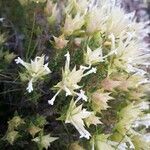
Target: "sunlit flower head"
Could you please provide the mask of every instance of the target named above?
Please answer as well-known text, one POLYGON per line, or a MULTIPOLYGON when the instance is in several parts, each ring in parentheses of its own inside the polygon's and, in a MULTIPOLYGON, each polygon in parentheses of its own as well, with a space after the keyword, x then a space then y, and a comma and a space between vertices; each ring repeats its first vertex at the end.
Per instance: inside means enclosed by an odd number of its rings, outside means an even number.
POLYGON ((29 82, 28 85, 27 90, 29 93, 33 91, 33 83, 37 81, 37 80, 42 78, 44 76, 52 72, 50 70, 48 67, 48 63, 44 64, 44 56, 40 56, 42 57, 37 57, 33 60, 31 60, 31 63, 24 62, 19 56, 16 60, 15 58, 15 62, 18 64, 20 64, 26 68, 26 73, 27 73, 29 77, 28 78, 29 82))
POLYGON ((87 109, 82 109, 82 105, 76 106, 77 101, 72 100, 70 103, 70 105, 67 112, 66 117, 65 123, 70 123, 77 129, 80 134, 80 138, 84 137, 88 139, 89 139, 91 135, 90 134, 84 127, 85 126, 84 123, 84 119, 88 118, 91 114, 92 113, 86 110, 87 109))
POLYGON ((85 96, 83 91, 81 89, 79 94, 78 92, 75 91, 80 89, 82 88, 80 87, 83 87, 78 85, 78 84, 81 80, 84 77, 90 74, 95 73, 96 73, 96 68, 91 68, 91 69, 88 67, 80 66, 80 67, 77 71, 76 66, 72 69, 74 70, 70 70, 70 56, 69 52, 65 55, 66 59, 65 67, 62 71, 62 81, 60 81, 57 85, 53 86, 58 89, 60 89, 58 91, 51 100, 48 101, 49 104, 53 105, 54 102, 56 97, 62 90, 66 92, 66 96, 71 95, 75 95, 81 98, 78 99, 81 99, 86 100, 86 96, 85 96), (88 69, 88 70, 85 74, 84 72, 88 69))
POLYGON ((114 66, 115 66, 128 72, 133 72, 141 74, 139 75, 144 75, 146 72, 142 69, 139 68, 139 66, 146 66, 150 65, 150 63, 148 63, 148 59, 150 59, 150 54, 144 52, 144 48, 142 43, 139 42, 141 41, 134 39, 134 38, 132 34, 127 34, 121 33, 120 36, 120 38, 118 42, 113 42, 118 44, 112 45, 116 50, 116 54, 114 60, 114 66))
MULTIPOLYGON (((122 8, 114 6, 115 7, 113 7, 106 11, 109 11, 109 13, 107 21, 105 22, 106 24, 105 23, 105 28, 103 28, 105 32, 107 35, 112 34, 117 38, 118 37, 120 33, 124 31, 129 32, 129 26, 130 28, 132 21, 133 16, 134 18, 134 13, 126 14, 122 8)), ((131 29, 130 30, 132 33, 131 29)), ((134 29, 133 30, 134 32, 134 29)))
POLYGON ((137 23, 136 21, 135 12, 127 13, 124 10, 118 2, 117 0, 101 0, 99 1, 91 1, 89 5, 88 4, 88 9, 86 19, 86 29, 89 34, 94 33, 100 31, 98 32, 104 33, 107 35, 113 34, 116 38, 119 38, 119 34, 124 31, 127 33, 131 33, 135 35, 133 36, 139 39, 142 39, 145 35, 149 33, 150 31, 148 27, 149 22, 143 22, 137 23))
POLYGON ((93 6, 89 11, 86 17, 86 31, 90 34, 92 34, 99 31, 102 31, 105 25, 105 23, 107 19, 107 15, 105 11, 104 7, 98 8, 97 6, 93 6))
POLYGON ((84 15, 82 15, 78 13, 78 15, 77 13, 73 19, 72 16, 70 14, 66 14, 65 24, 64 25, 63 30, 63 34, 69 36, 72 34, 73 34, 74 31, 81 29, 81 28, 84 24, 84 15))

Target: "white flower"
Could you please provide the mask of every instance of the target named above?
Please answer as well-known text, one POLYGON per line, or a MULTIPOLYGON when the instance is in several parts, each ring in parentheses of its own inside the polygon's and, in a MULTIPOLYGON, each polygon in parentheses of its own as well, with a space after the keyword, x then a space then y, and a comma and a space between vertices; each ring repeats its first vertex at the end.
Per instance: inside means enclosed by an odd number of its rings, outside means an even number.
POLYGON ((92 124, 96 126, 99 124, 102 124, 101 120, 100 122, 100 117, 97 117, 94 112, 91 112, 91 114, 87 119, 86 117, 85 122, 88 128, 91 124, 92 124))
POLYGON ((91 4, 91 6, 88 12, 87 17, 87 24, 86 28, 88 33, 93 33, 99 31, 102 33, 106 33, 108 35, 112 33, 117 37, 122 31, 128 28, 128 26, 133 22, 128 18, 131 18, 131 14, 127 15, 125 13, 123 9, 117 6, 116 5, 116 1, 108 0, 100 0, 102 1, 97 1, 97 3, 95 4, 91 4))
POLYGON ((127 30, 128 27, 131 23, 133 21, 128 18, 132 15, 130 14, 125 14, 124 10, 121 8, 114 6, 114 7, 110 9, 107 21, 106 22, 106 26, 105 31, 108 35, 112 33, 116 36, 114 37, 118 37, 121 32, 125 30, 127 30))
POLYGON ((29 81, 28 86, 26 89, 30 94, 33 90, 33 86, 32 81, 33 83, 33 78, 29 81))
POLYGON ((89 65, 93 65, 97 63, 105 61, 103 60, 102 49, 100 48, 98 48, 92 51, 89 47, 88 45, 87 47, 87 51, 88 52, 84 53, 84 59, 85 63, 89 65))
POLYGON ((92 2, 88 8, 87 16, 86 20, 87 24, 86 29, 88 33, 93 33, 99 31, 102 33, 104 33, 107 35, 114 34, 115 37, 118 38, 119 34, 124 31, 127 33, 133 33, 135 38, 140 39, 142 38, 150 32, 148 25, 149 25, 149 22, 141 22, 137 23, 136 20, 135 16, 135 12, 132 12, 127 14, 118 2, 119 1, 113 0, 102 0, 98 1, 92 1, 92 2))
POLYGON ((23 65, 26 69, 28 71, 26 71, 29 76, 29 81, 27 89, 29 93, 33 91, 33 82, 35 82, 39 79, 48 74, 51 73, 50 69, 48 67, 48 63, 44 64, 44 56, 40 57, 37 57, 33 60, 35 61, 31 60, 31 63, 24 62, 19 56, 16 60, 15 58, 15 62, 18 64, 19 64, 23 65))
POLYGON ((66 115, 66 118, 65 123, 70 123, 77 129, 80 134, 80 138, 84 137, 88 139, 89 139, 91 135, 90 134, 84 127, 85 126, 84 123, 84 119, 89 117, 91 114, 92 113, 86 110, 87 109, 82 109, 82 105, 76 106, 77 101, 74 102, 73 99, 70 103, 70 105, 66 115))
MULTIPOLYGON (((88 45, 87 48, 87 52, 84 53, 84 58, 85 64, 88 64, 90 66, 96 64, 100 62, 103 62, 105 58, 106 58, 112 55, 117 53, 117 50, 116 49, 112 49, 107 55, 103 56, 101 47, 98 48, 92 51, 88 45)), ((112 39, 112 44, 114 41, 113 42, 114 38, 113 40, 114 37, 110 38, 112 39)))
POLYGON ((91 7, 91 10, 90 8, 87 14, 86 23, 86 31, 91 34, 93 34, 93 33, 98 31, 102 31, 105 25, 105 23, 108 17, 106 12, 105 10, 105 6, 103 6, 100 8, 96 6, 92 6, 94 7, 91 7))
POLYGON ((131 138, 126 135, 124 138, 125 141, 129 143, 129 148, 131 149, 135 149, 135 147, 131 139, 131 138))
POLYGON ((138 67, 140 66, 138 65, 147 66, 148 64, 148 59, 150 58, 150 54, 145 53, 143 50, 144 48, 142 44, 139 40, 135 39, 132 34, 126 34, 123 32, 122 32, 119 37, 119 41, 112 42, 116 45, 112 45, 115 49, 112 48, 113 51, 116 51, 116 57, 114 59, 114 66, 118 67, 119 68, 123 69, 128 72, 132 72, 142 74, 144 75, 146 72, 138 67))
POLYGON ((84 22, 84 15, 80 15, 78 12, 78 15, 77 13, 73 19, 72 16, 68 14, 66 16, 65 23, 63 29, 64 36, 65 35, 69 36, 69 35, 73 34, 74 31, 78 30, 83 26, 84 22))
POLYGON ((77 90, 81 88, 82 87, 77 84, 81 81, 81 79, 84 77, 90 74, 95 73, 96 73, 96 68, 92 68, 88 71, 85 74, 84 72, 88 69, 90 68, 88 67, 80 66, 80 70, 79 68, 77 71, 75 66, 72 71, 71 71, 69 67, 70 67, 70 56, 69 52, 64 56, 66 57, 66 61, 64 70, 62 70, 62 81, 60 81, 56 86, 55 84, 55 88, 56 88, 60 89, 58 91, 51 100, 48 101, 49 104, 53 105, 54 102, 56 97, 62 90, 66 92, 66 96, 71 95, 75 95, 79 96, 79 99, 81 99, 81 98, 86 101, 87 97, 85 96, 83 91, 81 90, 80 92, 82 93, 78 93, 74 90, 77 90))
POLYGON ((87 101, 88 97, 85 95, 85 91, 81 90, 80 89, 80 93, 77 93, 78 98, 77 99, 78 102, 80 99, 84 99, 82 100, 87 101))

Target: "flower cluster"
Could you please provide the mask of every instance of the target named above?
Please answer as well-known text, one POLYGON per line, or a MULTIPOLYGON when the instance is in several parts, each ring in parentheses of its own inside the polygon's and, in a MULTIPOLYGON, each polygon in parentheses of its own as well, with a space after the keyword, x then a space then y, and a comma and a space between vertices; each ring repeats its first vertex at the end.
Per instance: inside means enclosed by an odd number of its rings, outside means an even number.
MULTIPOLYGON (((51 56, 47 54, 37 57, 29 63, 24 61, 19 57, 15 60, 16 64, 20 64, 24 67, 25 71, 19 75, 23 81, 29 81, 26 90, 30 93, 36 88, 35 84, 39 81, 44 80, 44 77, 49 77, 43 85, 42 93, 41 100, 45 99, 45 95, 48 96, 46 106, 48 107, 42 109, 44 116, 45 114, 49 121, 40 125, 35 121, 28 130, 33 137, 32 141, 37 143, 40 147, 48 149, 51 143, 56 140, 61 145, 64 141, 67 150, 69 144, 72 149, 89 149, 89 147, 93 150, 116 150, 125 150, 129 149, 146 150, 150 150, 150 140, 143 140, 148 138, 145 128, 149 128, 150 124, 149 107, 149 102, 147 102, 147 95, 150 81, 148 75, 147 69, 149 66, 150 54, 148 48, 148 44, 144 42, 144 38, 149 32, 148 27, 148 22, 141 22, 137 23, 135 17, 135 13, 126 14, 122 7, 114 0, 68 0, 61 4, 52 2, 51 0, 46 1, 44 10, 46 22, 50 27, 52 39, 50 41, 51 50, 54 54, 51 56), (45 124, 50 127, 45 131, 50 130, 55 137, 51 137, 49 133, 45 135, 44 128, 45 124), (43 88, 45 84, 50 86, 47 88, 43 88), (84 141, 80 138, 86 138, 84 141), (48 60, 49 62, 45 63, 48 60)), ((13 130, 15 136, 10 142, 12 145, 20 130, 13 130)), ((19 125, 25 123, 21 118, 18 122, 19 125)), ((41 106, 39 106, 38 111, 41 106)))
POLYGON ((60 89, 58 91, 52 99, 47 102, 52 105, 53 105, 55 99, 58 94, 63 90, 66 92, 66 96, 71 95, 76 95, 78 96, 78 100, 81 99, 85 100, 86 102, 87 100, 87 99, 85 95, 84 96, 84 91, 80 90, 80 93, 78 93, 74 90, 82 89, 80 88, 82 87, 77 84, 81 81, 81 79, 84 77, 90 74, 95 73, 96 73, 96 68, 91 68, 91 69, 90 68, 82 66, 80 66, 80 69, 76 70, 76 66, 74 67, 72 71, 70 71, 70 56, 69 52, 64 56, 66 57, 66 61, 64 70, 62 70, 62 81, 58 83, 58 84, 53 87, 58 88, 60 89), (88 69, 89 69, 91 70, 87 71, 85 74, 84 72, 88 69))
POLYGON ((36 57, 34 61, 31 60, 31 63, 27 63, 25 62, 19 57, 14 61, 18 64, 20 64, 25 67, 27 71, 26 71, 29 77, 28 78, 29 81, 28 86, 26 89, 27 89, 29 93, 33 91, 33 82, 35 82, 42 77, 52 72, 50 70, 48 67, 48 63, 44 64, 44 56, 40 57, 36 57))

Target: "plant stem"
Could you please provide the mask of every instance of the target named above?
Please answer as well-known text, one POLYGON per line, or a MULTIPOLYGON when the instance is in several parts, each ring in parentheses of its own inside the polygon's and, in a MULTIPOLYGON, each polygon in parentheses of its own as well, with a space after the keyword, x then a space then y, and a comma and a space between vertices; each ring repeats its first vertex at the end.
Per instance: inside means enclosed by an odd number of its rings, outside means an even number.
POLYGON ((27 57, 29 57, 29 53, 31 46, 31 44, 33 36, 35 25, 35 12, 33 18, 33 23, 31 33, 31 35, 28 47, 26 54, 26 60, 30 59, 27 57))

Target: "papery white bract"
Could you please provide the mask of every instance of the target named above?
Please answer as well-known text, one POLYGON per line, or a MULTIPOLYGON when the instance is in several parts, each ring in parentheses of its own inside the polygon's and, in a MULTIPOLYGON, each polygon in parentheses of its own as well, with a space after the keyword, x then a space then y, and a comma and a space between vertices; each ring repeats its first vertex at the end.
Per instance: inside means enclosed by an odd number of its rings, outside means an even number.
POLYGON ((72 100, 70 103, 70 105, 67 112, 66 117, 65 123, 70 123, 77 129, 80 134, 80 138, 84 137, 88 139, 89 139, 91 135, 90 134, 84 127, 85 126, 84 123, 84 119, 88 118, 91 114, 92 113, 86 110, 87 109, 82 109, 82 105, 76 106, 77 101, 72 100))
POLYGON ((116 125, 116 129, 119 133, 123 135, 126 134, 127 129, 129 131, 130 131, 132 127, 132 125, 137 118, 142 114, 142 112, 139 107, 140 106, 133 104, 135 103, 131 103, 125 107, 119 112, 119 116, 120 120, 116 125))
POLYGON ((85 100, 86 102, 87 98, 86 96, 85 96, 83 91, 81 90, 81 93, 78 93, 74 90, 82 89, 80 88, 82 87, 77 84, 81 81, 81 79, 84 77, 90 74, 95 73, 96 73, 96 68, 92 68, 80 66, 80 69, 77 70, 76 67, 76 65, 71 72, 70 67, 70 56, 69 52, 65 55, 66 59, 65 67, 62 71, 62 81, 60 81, 57 85, 53 86, 58 89, 60 89, 58 91, 51 100, 48 101, 49 104, 53 105, 54 102, 56 97, 62 90, 66 92, 66 96, 71 95, 75 95, 81 97, 78 99, 82 99, 81 98, 85 100), (86 72, 84 72, 88 69, 91 69, 86 72))
POLYGON ((108 17, 105 10, 105 7, 98 8, 97 6, 92 6, 88 12, 87 14, 86 23, 86 31, 90 34, 92 34, 99 31, 102 31, 105 25, 105 23, 108 17))
POLYGON ((71 35, 74 31, 78 30, 83 26, 84 22, 84 15, 80 15, 79 13, 77 14, 76 15, 73 19, 72 17, 69 13, 68 15, 67 13, 65 23, 63 29, 63 31, 64 35, 68 35, 67 36, 71 35))
POLYGON ((42 146, 42 148, 48 149, 48 148, 52 142, 53 142, 59 138, 55 137, 51 137, 50 134, 46 135, 45 135, 37 137, 31 140, 37 143, 42 146))
POLYGON ((125 71, 130 72, 139 73, 141 75, 147 73, 144 70, 139 68, 139 65, 143 66, 148 65, 150 65, 150 63, 147 63, 149 58, 150 58, 150 54, 145 53, 143 49, 144 49, 143 44, 138 40, 134 38, 132 34, 126 34, 123 32, 122 32, 119 37, 119 41, 113 42, 118 44, 111 46, 115 48, 113 51, 117 50, 116 51, 116 54, 114 60, 114 66, 118 68, 124 69, 125 71))
POLYGON ((92 124, 96 126, 96 125, 101 124, 103 123, 100 121, 100 117, 97 117, 94 112, 91 112, 91 114, 87 119, 86 117, 85 122, 88 128, 91 124, 92 124))
POLYGON ((50 73, 51 73, 50 69, 48 67, 48 63, 44 64, 44 56, 40 56, 42 57, 37 57, 33 60, 35 61, 31 60, 31 63, 24 62, 19 56, 16 60, 15 58, 15 62, 18 64, 20 64, 26 68, 26 73, 28 74, 29 78, 29 80, 28 78, 29 82, 28 85, 27 90, 29 93, 33 91, 33 83, 37 81, 37 80, 50 73))
POLYGON ((65 9, 65 12, 69 14, 71 13, 75 13, 79 12, 79 13, 83 14, 87 11, 89 2, 88 0, 68 0, 68 3, 65 9))
POLYGON ((100 48, 98 48, 92 51, 89 47, 88 45, 87 47, 87 52, 84 53, 84 59, 85 63, 89 65, 93 65, 100 62, 104 62, 103 61, 102 49, 100 48))

